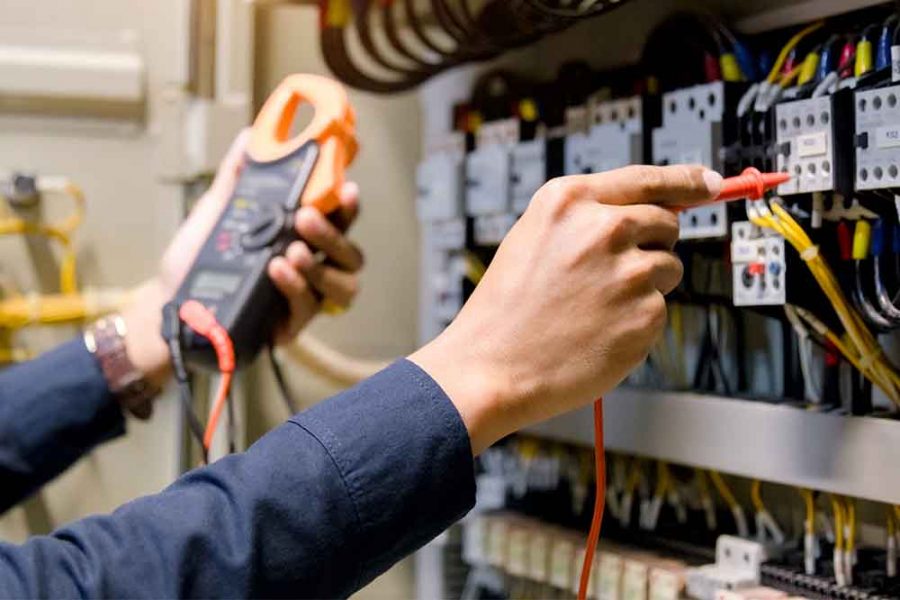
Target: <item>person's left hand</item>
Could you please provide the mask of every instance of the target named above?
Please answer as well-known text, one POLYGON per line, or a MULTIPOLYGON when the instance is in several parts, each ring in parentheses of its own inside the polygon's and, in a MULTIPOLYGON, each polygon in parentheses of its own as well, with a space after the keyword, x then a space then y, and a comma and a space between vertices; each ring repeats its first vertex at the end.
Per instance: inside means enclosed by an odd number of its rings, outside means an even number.
MULTIPOLYGON (((358 291, 358 272, 363 263, 362 252, 343 235, 354 221, 358 213, 358 185, 348 182, 341 190, 341 206, 330 220, 313 208, 306 207, 297 211, 294 221, 296 231, 302 240, 291 243, 284 256, 273 259, 268 266, 268 275, 288 301, 290 312, 289 317, 277 326, 274 342, 287 343, 316 315, 325 303, 337 309, 347 309, 358 291)), ((243 166, 248 130, 238 136, 222 162, 209 189, 199 200, 165 251, 158 276, 143 284, 135 295, 134 301, 123 313, 127 329, 126 346, 132 363, 156 383, 162 383, 169 374, 169 352, 160 335, 162 306, 175 294, 231 196, 243 166)))

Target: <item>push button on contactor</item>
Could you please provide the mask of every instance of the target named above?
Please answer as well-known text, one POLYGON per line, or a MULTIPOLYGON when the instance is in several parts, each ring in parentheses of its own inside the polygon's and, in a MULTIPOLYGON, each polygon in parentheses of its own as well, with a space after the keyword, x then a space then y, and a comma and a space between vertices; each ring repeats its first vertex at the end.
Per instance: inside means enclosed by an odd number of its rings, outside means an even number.
POLYGON ((257 250, 267 246, 274 242, 285 228, 285 213, 275 206, 261 206, 258 215, 251 225, 249 229, 241 238, 241 244, 245 249, 252 250, 257 250))

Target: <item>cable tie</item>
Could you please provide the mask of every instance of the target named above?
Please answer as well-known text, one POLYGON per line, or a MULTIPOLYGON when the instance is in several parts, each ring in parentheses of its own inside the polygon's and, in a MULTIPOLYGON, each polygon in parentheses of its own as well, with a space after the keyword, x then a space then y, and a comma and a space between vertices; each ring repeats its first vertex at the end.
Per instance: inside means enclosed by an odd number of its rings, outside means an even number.
POLYGON ((803 250, 800 254, 801 259, 808 263, 819 256, 819 248, 816 244, 803 250))

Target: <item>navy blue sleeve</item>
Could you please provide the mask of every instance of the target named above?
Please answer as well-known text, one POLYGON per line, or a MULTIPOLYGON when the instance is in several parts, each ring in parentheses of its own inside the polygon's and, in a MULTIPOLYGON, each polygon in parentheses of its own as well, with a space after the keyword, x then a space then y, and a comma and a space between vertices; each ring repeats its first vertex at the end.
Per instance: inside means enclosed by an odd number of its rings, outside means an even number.
POLYGON ((35 359, 0 372, 0 486, 0 514, 19 502, 59 474, 96 445, 124 433, 124 418, 118 405, 109 393, 106 382, 95 359, 86 349, 81 339, 75 339, 35 359))
POLYGON ((346 597, 463 516, 474 504, 474 473, 471 446, 465 426, 450 400, 429 376, 409 361, 399 361, 369 380, 298 415, 260 439, 249 450, 188 473, 163 492, 127 504, 108 516, 89 518, 19 546, 0 545, 0 597, 346 597))

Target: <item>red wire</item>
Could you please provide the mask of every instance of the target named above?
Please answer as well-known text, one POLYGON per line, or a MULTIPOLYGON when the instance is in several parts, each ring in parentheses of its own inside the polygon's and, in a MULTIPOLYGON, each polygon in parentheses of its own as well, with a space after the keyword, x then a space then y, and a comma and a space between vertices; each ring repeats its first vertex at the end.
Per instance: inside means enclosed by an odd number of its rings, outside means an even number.
POLYGON ((219 385, 211 413, 204 435, 203 444, 206 450, 209 451, 215 431, 217 427, 220 416, 227 400, 232 380, 233 373, 229 372, 222 372, 219 385))
POLYGON ((603 415, 602 398, 598 398, 593 404, 595 448, 595 499, 591 525, 587 541, 581 573, 577 600, 586 600, 588 585, 593 564, 595 551, 598 543, 605 504, 606 472, 603 433, 603 415))
POLYGON ((207 338, 213 347, 217 357, 218 366, 221 373, 220 381, 210 418, 205 431, 203 441, 204 448, 208 452, 223 408, 226 404, 232 381, 235 364, 233 344, 227 331, 217 320, 214 313, 200 302, 193 300, 189 300, 179 307, 179 318, 198 333, 207 338))

